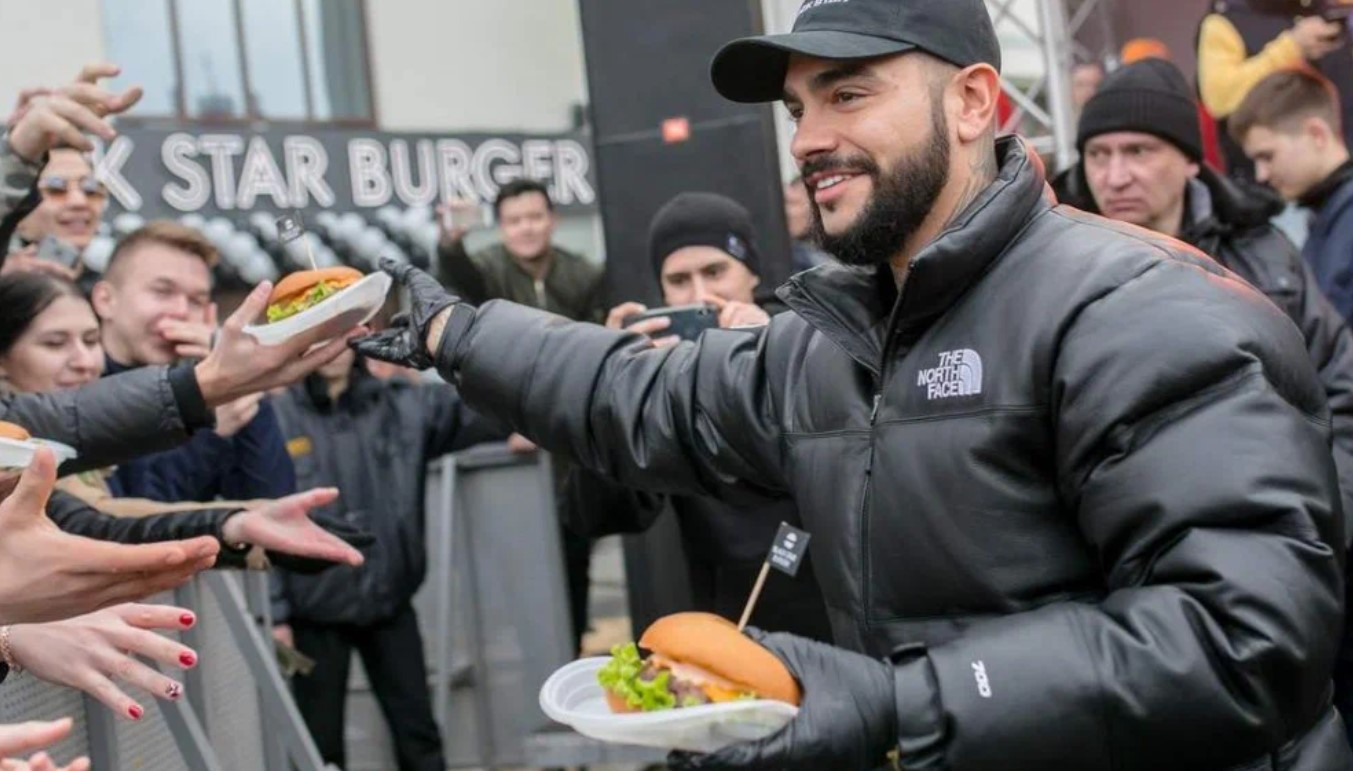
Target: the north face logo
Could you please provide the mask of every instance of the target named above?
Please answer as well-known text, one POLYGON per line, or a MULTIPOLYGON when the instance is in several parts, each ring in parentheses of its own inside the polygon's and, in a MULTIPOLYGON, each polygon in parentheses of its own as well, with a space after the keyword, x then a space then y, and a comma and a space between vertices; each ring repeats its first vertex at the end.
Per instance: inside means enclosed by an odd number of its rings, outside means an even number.
POLYGON ((977 395, 982 392, 983 368, 981 357, 977 352, 969 349, 955 350, 939 354, 939 366, 922 370, 918 374, 917 387, 926 387, 927 400, 932 400, 964 396, 977 395))

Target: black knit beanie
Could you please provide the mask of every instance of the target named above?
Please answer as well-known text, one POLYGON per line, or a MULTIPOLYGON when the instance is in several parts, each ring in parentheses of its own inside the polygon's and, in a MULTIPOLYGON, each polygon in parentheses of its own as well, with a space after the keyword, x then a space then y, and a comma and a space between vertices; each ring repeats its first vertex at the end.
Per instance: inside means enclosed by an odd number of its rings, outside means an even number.
POLYGON ((1185 78, 1178 68, 1165 60, 1152 58, 1128 65, 1107 76, 1098 91, 1084 107, 1078 126, 1077 149, 1083 153, 1085 144, 1093 137, 1107 133, 1122 131, 1141 132, 1159 137, 1178 147, 1192 161, 1201 162, 1203 154, 1202 141, 1197 104, 1185 78))
POLYGON ((743 263, 754 274, 759 274, 759 256, 756 244, 756 236, 749 211, 732 199, 712 193, 690 192, 679 194, 661 208, 654 217, 649 232, 650 259, 656 276, 661 277, 663 263, 668 256, 679 249, 689 246, 710 246, 721 250, 743 263))

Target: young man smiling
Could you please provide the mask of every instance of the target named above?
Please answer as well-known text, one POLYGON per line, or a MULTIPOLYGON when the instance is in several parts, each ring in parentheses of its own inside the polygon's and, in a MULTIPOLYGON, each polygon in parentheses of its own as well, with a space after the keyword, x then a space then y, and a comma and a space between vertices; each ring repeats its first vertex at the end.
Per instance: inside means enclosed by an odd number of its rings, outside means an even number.
POLYGON ((713 60, 713 83, 725 97, 746 103, 783 98, 798 126, 791 148, 811 190, 822 243, 840 262, 795 276, 780 292, 789 308, 756 334, 706 334, 696 344, 657 349, 640 337, 573 323, 505 302, 471 308, 412 266, 387 267, 413 295, 407 324, 354 343, 369 355, 437 370, 458 383, 467 404, 625 484, 741 501, 792 495, 809 531, 837 648, 783 634, 755 635, 788 666, 805 692, 797 717, 779 733, 706 756, 677 756, 676 765, 696 768, 870 769, 892 755, 903 768, 1018 771, 1185 768, 1349 769, 1353 757, 1328 696, 1341 616, 1342 527, 1324 394, 1291 320, 1212 261, 1173 240, 1049 203, 1044 173, 1016 138, 994 140, 1000 58, 995 32, 981 0, 847 0, 805 3, 790 34, 734 41, 713 60))

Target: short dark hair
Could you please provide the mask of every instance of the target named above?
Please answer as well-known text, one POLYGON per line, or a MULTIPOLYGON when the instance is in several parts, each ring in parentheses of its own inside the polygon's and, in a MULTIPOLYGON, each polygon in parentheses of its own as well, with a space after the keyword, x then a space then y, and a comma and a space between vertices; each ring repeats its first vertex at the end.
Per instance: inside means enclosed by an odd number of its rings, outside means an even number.
POLYGON ((1228 132, 1237 143, 1242 143, 1252 128, 1259 127, 1288 131, 1306 119, 1317 118, 1327 123, 1336 135, 1342 137, 1341 110, 1338 92, 1332 83, 1315 72, 1303 68, 1283 70, 1268 76, 1254 86, 1228 121, 1228 132))
POLYGON ((88 302, 84 295, 76 285, 65 279, 44 273, 21 271, 0 276, 0 355, 6 355, 38 316, 60 297, 69 296, 88 302))
POLYGON ((199 257, 209 269, 214 268, 219 258, 218 250, 201 232, 193 228, 168 220, 157 220, 147 224, 124 237, 117 243, 104 272, 106 277, 113 276, 120 262, 125 261, 125 257, 137 248, 149 244, 156 244, 172 248, 199 257))
POLYGON ((494 213, 496 218, 501 217, 501 207, 505 201, 527 194, 537 193, 543 196, 549 211, 554 211, 554 203, 545 184, 537 180, 531 179, 517 179, 501 187, 494 201, 494 213))

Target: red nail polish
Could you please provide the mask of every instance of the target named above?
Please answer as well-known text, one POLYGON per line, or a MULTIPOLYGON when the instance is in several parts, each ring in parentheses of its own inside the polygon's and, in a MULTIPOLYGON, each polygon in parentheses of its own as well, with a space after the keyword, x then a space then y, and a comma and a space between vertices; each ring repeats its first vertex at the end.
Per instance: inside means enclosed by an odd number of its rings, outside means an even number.
POLYGON ((128 713, 133 720, 140 720, 144 713, 143 709, 138 705, 133 705, 128 709, 128 713))
POLYGON ((192 627, 195 622, 195 616, 190 613, 185 613, 180 616, 180 623, 184 628, 192 627))
POLYGON ((179 660, 182 666, 187 667, 193 667, 197 661, 195 655, 189 652, 185 652, 180 655, 179 660))

